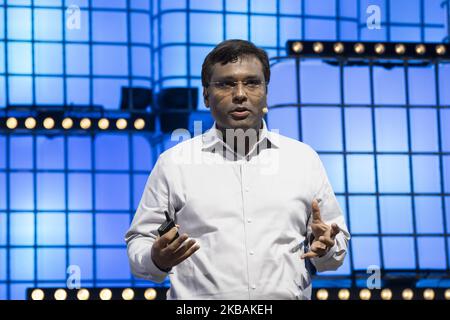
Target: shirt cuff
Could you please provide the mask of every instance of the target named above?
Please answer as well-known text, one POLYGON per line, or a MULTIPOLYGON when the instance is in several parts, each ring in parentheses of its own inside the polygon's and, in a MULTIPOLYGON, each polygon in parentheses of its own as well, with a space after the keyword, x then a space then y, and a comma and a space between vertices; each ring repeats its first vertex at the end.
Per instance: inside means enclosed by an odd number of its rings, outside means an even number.
POLYGON ((146 269, 148 273, 151 277, 153 281, 160 282, 164 281, 164 280, 167 276, 169 271, 166 271, 161 269, 154 263, 152 258, 151 257, 151 253, 149 252, 146 256, 144 260, 145 262, 146 269))

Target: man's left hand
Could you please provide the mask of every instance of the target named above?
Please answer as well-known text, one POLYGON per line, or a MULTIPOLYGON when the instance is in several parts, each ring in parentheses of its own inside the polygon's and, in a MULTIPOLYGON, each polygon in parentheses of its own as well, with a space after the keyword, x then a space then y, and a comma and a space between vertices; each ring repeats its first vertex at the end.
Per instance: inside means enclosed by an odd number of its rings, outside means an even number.
POLYGON ((312 211, 313 219, 311 225, 311 227, 314 238, 309 251, 301 256, 302 259, 320 257, 324 255, 333 247, 335 243, 335 239, 336 235, 341 231, 338 225, 334 223, 330 226, 323 222, 321 218, 319 206, 317 200, 313 200, 312 205, 312 211))

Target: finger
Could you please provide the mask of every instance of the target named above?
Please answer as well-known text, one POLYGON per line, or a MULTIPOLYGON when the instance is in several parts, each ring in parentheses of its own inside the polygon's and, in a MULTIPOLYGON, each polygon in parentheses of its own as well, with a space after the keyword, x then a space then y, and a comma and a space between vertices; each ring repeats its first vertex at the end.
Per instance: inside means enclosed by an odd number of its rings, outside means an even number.
POLYGON ((186 250, 182 256, 177 259, 176 258, 175 265, 176 265, 180 263, 188 258, 198 250, 200 249, 200 246, 197 242, 196 244, 192 246, 187 250, 186 250))
POLYGON ((317 223, 322 221, 320 213, 320 209, 317 200, 314 199, 312 203, 313 222, 316 223, 317 223))
POLYGON ((334 239, 335 237, 341 230, 339 226, 337 224, 333 223, 331 227, 331 238, 334 239))
POLYGON ((173 252, 174 256, 174 259, 176 259, 183 255, 189 248, 196 244, 196 242, 194 239, 190 239, 190 240, 185 242, 180 246, 173 252))
POLYGON ((165 248, 175 237, 177 233, 178 229, 175 227, 174 227, 162 236, 160 238, 158 241, 162 248, 165 248))
POLYGON ((301 259, 306 259, 313 258, 318 256, 318 254, 312 251, 310 251, 306 253, 301 256, 301 259))
POLYGON ((174 252, 181 246, 184 241, 188 239, 188 235, 187 234, 183 234, 168 245, 165 250, 169 250, 174 252))
POLYGON ((334 244, 334 240, 328 237, 324 236, 320 236, 318 240, 322 243, 326 245, 328 247, 332 247, 334 244))

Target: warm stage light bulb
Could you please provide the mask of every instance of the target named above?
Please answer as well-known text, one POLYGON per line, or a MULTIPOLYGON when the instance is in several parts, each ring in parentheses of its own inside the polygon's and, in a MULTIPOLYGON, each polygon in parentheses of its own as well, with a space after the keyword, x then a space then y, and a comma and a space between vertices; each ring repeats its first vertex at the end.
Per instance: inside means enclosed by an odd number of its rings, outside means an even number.
POLYGON ((66 118, 64 119, 63 119, 62 123, 62 127, 67 130, 72 128, 73 126, 73 120, 70 118, 66 118))
POLYGON ((91 120, 87 118, 83 118, 80 122, 80 127, 83 129, 88 129, 90 128, 92 123, 91 124, 91 120))
POLYGON ((296 53, 299 53, 303 51, 303 44, 301 42, 297 41, 296 41, 292 43, 292 51, 296 53))
POLYGON ((127 126, 127 120, 122 118, 121 118, 116 121, 116 127, 120 130, 122 130, 126 128, 127 126))
POLYGON ((28 129, 33 129, 35 128, 37 123, 35 119, 32 117, 28 117, 25 121, 25 127, 28 129))
POLYGON ((12 117, 7 119, 6 124, 9 129, 14 129, 18 126, 18 122, 16 118, 12 117))
POLYGON ((49 117, 45 119, 44 118, 43 124, 44 128, 49 129, 53 129, 55 125, 55 122, 53 118, 49 117))
POLYGON ((98 121, 98 127, 103 130, 104 130, 108 129, 109 125, 109 120, 105 118, 103 118, 98 121))
POLYGON ((402 44, 396 44, 395 47, 395 52, 400 55, 403 55, 405 53, 406 49, 404 45, 402 44))
POLYGON ((145 126, 145 121, 143 119, 139 118, 134 121, 134 125, 135 129, 140 130, 142 130, 145 126))
POLYGON ((324 45, 320 42, 315 42, 313 45, 313 51, 316 53, 322 53, 324 49, 324 45))

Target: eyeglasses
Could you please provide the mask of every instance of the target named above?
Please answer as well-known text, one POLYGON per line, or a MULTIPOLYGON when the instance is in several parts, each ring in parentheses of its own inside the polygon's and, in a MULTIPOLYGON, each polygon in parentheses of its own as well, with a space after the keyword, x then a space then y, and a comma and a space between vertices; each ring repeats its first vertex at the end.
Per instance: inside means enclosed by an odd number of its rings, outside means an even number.
POLYGON ((214 81, 209 83, 215 88, 215 89, 226 92, 231 92, 236 86, 237 88, 238 83, 241 82, 245 90, 250 92, 259 90, 264 87, 263 86, 265 82, 257 79, 248 79, 250 80, 238 81, 227 80, 223 81, 214 81))

